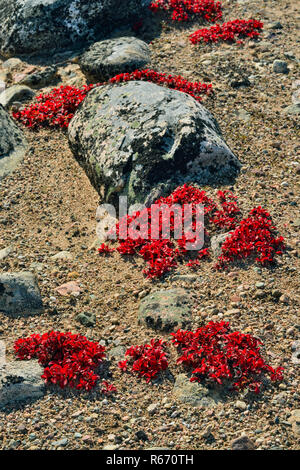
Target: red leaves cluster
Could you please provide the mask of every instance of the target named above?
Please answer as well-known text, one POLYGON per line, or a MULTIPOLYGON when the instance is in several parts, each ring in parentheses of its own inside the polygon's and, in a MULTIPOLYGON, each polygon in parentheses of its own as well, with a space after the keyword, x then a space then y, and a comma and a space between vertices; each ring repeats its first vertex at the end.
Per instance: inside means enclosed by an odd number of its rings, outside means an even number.
MULTIPOLYGON (((191 382, 206 380, 222 385, 229 385, 236 391, 240 391, 246 388, 255 393, 260 393, 263 377, 269 374, 271 381, 281 381, 283 368, 279 367, 275 369, 268 365, 260 354, 261 341, 251 335, 231 330, 228 322, 210 322, 206 325, 193 331, 180 330, 171 334, 172 338, 171 342, 177 348, 180 355, 176 364, 183 364, 192 372, 191 382)), ((136 373, 140 377, 145 377, 148 384, 156 376, 158 372, 167 369, 168 365, 166 354, 167 343, 157 339, 152 339, 149 345, 133 346, 127 350, 126 355, 132 357, 133 361, 131 372, 136 373)), ((127 372, 128 360, 117 363, 122 372, 127 372)))
MULTIPOLYGON (((228 263, 254 255, 259 256, 255 260, 265 265, 273 262, 275 255, 281 255, 284 248, 284 241, 282 237, 276 237, 276 228, 272 224, 270 214, 259 207, 252 210, 248 218, 241 220, 240 212, 236 198, 230 191, 218 191, 216 201, 208 197, 206 192, 192 186, 184 185, 179 187, 168 197, 159 199, 154 203, 159 207, 165 205, 170 207, 176 203, 182 207, 186 204, 192 204, 194 214, 196 210, 196 205, 201 203, 204 207, 205 221, 205 235, 207 241, 210 235, 207 228, 214 232, 218 230, 233 230, 224 243, 222 249, 222 254, 216 267, 218 269, 227 267, 228 263)), ((178 262, 193 254, 193 259, 188 260, 187 266, 194 268, 200 265, 200 260, 209 257, 209 251, 207 247, 198 251, 187 250, 187 243, 193 243, 197 227, 194 218, 191 235, 184 233, 181 238, 174 240, 173 236, 177 227, 177 220, 171 211, 170 224, 170 239, 163 238, 163 218, 161 214, 159 221, 159 237, 153 238, 151 231, 151 207, 128 217, 118 222, 116 232, 118 240, 118 247, 112 248, 103 243, 99 249, 99 254, 106 254, 115 250, 124 255, 141 255, 149 267, 143 272, 150 278, 157 278, 168 272, 177 266, 178 262), (134 238, 120 238, 120 226, 124 223, 129 228, 132 223, 141 219, 147 221, 148 226, 146 235, 141 232, 141 236, 134 238)), ((183 227, 185 214, 182 209, 183 227)))
POLYGON ((245 259, 252 255, 256 256, 255 260, 263 265, 274 262, 274 255, 281 255, 285 247, 283 236, 275 237, 276 227, 272 224, 272 220, 270 214, 259 206, 251 210, 248 218, 242 220, 238 226, 225 241, 222 246, 222 254, 219 260, 218 268, 224 267, 230 262, 240 259, 245 259))
POLYGON ((238 19, 221 24, 223 25, 218 24, 214 25, 209 28, 200 29, 191 34, 189 38, 192 44, 197 44, 203 41, 207 43, 210 42, 228 41, 234 41, 238 38, 243 38, 247 37, 252 38, 258 37, 260 35, 260 31, 263 27, 263 23, 257 20, 249 19, 251 20, 241 20, 238 19))
POLYGON ((54 127, 67 128, 75 112, 79 105, 83 100, 90 89, 93 88, 93 84, 82 88, 77 88, 73 86, 62 86, 58 88, 54 88, 50 93, 39 95, 34 103, 27 107, 13 113, 13 117, 27 127, 35 129, 34 128, 47 126, 48 127, 54 127))
MULTIPOLYGON (((79 88, 72 86, 62 86, 58 88, 54 88, 50 93, 39 95, 34 103, 13 113, 13 117, 27 127, 34 129, 40 127, 52 127, 67 128, 78 107, 91 89, 98 86, 104 85, 106 83, 100 83, 93 85, 93 84, 79 88)), ((203 84, 199 82, 190 82, 179 76, 174 76, 156 72, 152 70, 147 69, 130 73, 120 74, 110 79, 108 83, 117 83, 140 80, 150 82, 186 93, 192 96, 197 101, 201 100, 200 94, 209 94, 212 90, 212 84, 203 84)))
MULTIPOLYGON (((126 356, 132 357, 133 361, 131 371, 132 373, 136 373, 139 377, 145 377, 148 384, 160 371, 167 369, 168 365, 167 359, 165 351, 165 347, 166 343, 162 340, 151 339, 150 344, 134 346, 130 347, 126 352, 126 356)), ((127 360, 121 361, 118 365, 120 369, 124 372, 127 370, 127 360)))
POLYGON ((198 82, 190 82, 186 80, 180 76, 174 76, 156 72, 150 69, 145 70, 138 70, 131 73, 126 73, 120 74, 110 79, 110 83, 117 83, 130 81, 134 80, 151 82, 156 84, 180 91, 190 95, 197 101, 201 101, 201 97, 198 95, 205 94, 209 94, 212 90, 212 84, 205 84, 198 82))
POLYGON ((194 331, 187 331, 179 330, 171 335, 173 336, 172 342, 179 350, 181 355, 176 362, 182 364, 192 369, 193 376, 190 382, 200 382, 205 378, 219 384, 230 383, 234 389, 238 391, 246 388, 258 394, 261 388, 263 375, 269 375, 272 381, 282 380, 282 367, 274 369, 265 362, 260 353, 260 348, 261 342, 253 336, 236 331, 232 332, 228 323, 223 322, 209 322, 206 326, 199 328, 194 331))
POLYGON ((162 11, 171 12, 171 16, 172 20, 180 22, 187 21, 193 17, 199 17, 206 20, 210 22, 215 21, 222 18, 222 5, 220 1, 210 0, 153 0, 149 7, 151 11, 155 13, 160 10, 162 11))
MULTIPOLYGON (((63 388, 67 387, 74 388, 78 390, 91 390, 96 384, 99 378, 94 372, 105 357, 105 348, 97 343, 91 342, 84 336, 56 331, 52 331, 42 335, 34 334, 27 338, 21 338, 15 342, 15 352, 18 358, 22 360, 38 359, 38 361, 44 368, 44 373, 42 377, 47 384, 56 384, 63 388)), ((109 393, 115 390, 114 386, 110 385, 104 380, 102 393, 109 393)))

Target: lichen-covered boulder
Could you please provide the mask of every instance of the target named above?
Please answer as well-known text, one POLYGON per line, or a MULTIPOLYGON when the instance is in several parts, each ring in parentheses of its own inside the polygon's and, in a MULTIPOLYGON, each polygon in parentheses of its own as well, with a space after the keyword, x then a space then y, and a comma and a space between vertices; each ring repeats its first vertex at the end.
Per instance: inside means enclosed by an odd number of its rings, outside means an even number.
POLYGON ((13 120, 0 103, 0 180, 7 175, 12 172, 23 159, 26 149, 26 140, 21 129, 17 126, 13 120))
POLYGON ((127 0, 125 6, 123 1, 117 0, 0 0, 0 52, 6 56, 13 56, 17 54, 40 53, 48 53, 55 50, 59 50, 79 43, 93 42, 98 38, 103 38, 116 27, 132 23, 145 13, 150 0, 127 0))
POLYGON ((120 85, 106 85, 93 89, 88 95, 70 123, 69 130, 69 143, 75 156, 84 169, 97 190, 107 202, 118 204, 118 195, 127 195, 129 205, 136 203, 144 203, 148 205, 161 194, 165 194, 184 182, 207 183, 225 182, 236 176, 240 167, 239 161, 223 140, 218 124, 210 113, 201 104, 185 93, 156 85, 148 82, 138 81, 124 83, 120 85))
POLYGON ((82 71, 90 82, 105 81, 114 76, 121 73, 128 73, 143 68, 150 63, 150 49, 146 43, 134 37, 120 37, 122 38, 113 39, 97 42, 90 47, 80 58, 79 63, 82 71))

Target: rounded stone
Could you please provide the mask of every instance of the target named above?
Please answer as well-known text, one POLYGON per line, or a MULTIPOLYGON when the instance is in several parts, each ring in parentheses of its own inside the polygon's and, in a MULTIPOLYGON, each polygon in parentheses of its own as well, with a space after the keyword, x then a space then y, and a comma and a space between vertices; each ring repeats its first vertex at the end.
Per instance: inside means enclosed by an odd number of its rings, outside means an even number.
POLYGON ((83 72, 91 82, 100 81, 105 81, 112 77, 121 73, 128 73, 145 67, 150 61, 150 51, 148 46, 145 42, 133 37, 119 37, 121 38, 107 40, 95 43, 80 57, 79 64, 83 72))
POLYGON ((192 320, 191 305, 191 298, 188 292, 181 288, 174 288, 176 289, 162 290, 150 294, 141 301, 139 309, 138 318, 139 323, 151 328, 164 331, 174 331, 180 328, 184 328, 190 325, 192 320))

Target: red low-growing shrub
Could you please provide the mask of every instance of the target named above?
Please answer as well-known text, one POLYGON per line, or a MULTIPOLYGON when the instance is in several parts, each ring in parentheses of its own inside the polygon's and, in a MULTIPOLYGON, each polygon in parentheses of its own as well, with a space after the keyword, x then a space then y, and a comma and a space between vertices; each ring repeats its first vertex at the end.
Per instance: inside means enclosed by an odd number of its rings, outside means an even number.
POLYGON ((222 254, 219 258, 219 262, 216 268, 221 268, 238 259, 246 259, 252 255, 256 256, 255 260, 263 265, 274 262, 274 255, 281 255, 285 247, 283 236, 276 237, 276 227, 272 224, 272 220, 270 214, 259 206, 251 210, 248 218, 242 220, 236 228, 225 241, 222 246, 222 254))
POLYGON ((31 128, 44 127, 42 126, 64 128, 68 127, 70 121, 79 105, 83 100, 90 89, 94 86, 90 85, 81 88, 77 88, 73 86, 62 86, 58 88, 54 88, 50 93, 40 94, 36 99, 36 101, 27 107, 19 110, 13 113, 13 117, 27 127, 31 128))
POLYGON ((155 13, 160 10, 161 11, 170 12, 172 20, 180 22, 187 21, 194 17, 203 19, 210 22, 216 21, 222 18, 222 5, 220 1, 210 0, 155 0, 151 2, 149 7, 151 11, 155 13))
MULTIPOLYGON (((158 237, 151 233, 152 227, 152 213, 150 207, 120 220, 116 227, 116 232, 118 244, 115 248, 111 248, 106 244, 102 244, 99 250, 99 254, 107 254, 114 250, 118 251, 122 255, 138 255, 142 257, 149 267, 143 271, 148 278, 157 278, 174 269, 179 263, 186 260, 189 267, 196 268, 200 265, 200 260, 210 257, 208 246, 204 246, 199 250, 190 250, 187 244, 195 242, 195 232, 203 228, 196 226, 195 216, 197 204, 202 204, 204 208, 204 240, 207 244, 210 236, 219 230, 231 231, 222 248, 222 254, 215 267, 219 269, 226 268, 228 264, 252 256, 256 256, 256 261, 264 265, 273 263, 276 255, 281 255, 284 248, 284 238, 276 236, 276 227, 273 226, 270 215, 260 207, 253 209, 247 219, 242 219, 240 210, 238 206, 236 197, 229 191, 218 191, 216 200, 209 198, 205 192, 193 186, 184 185, 179 187, 168 197, 158 199, 154 204, 159 207, 165 205, 171 208, 175 204, 182 207, 186 204, 192 204, 193 221, 191 233, 183 233, 181 237, 175 240, 174 236, 179 222, 172 211, 170 218, 170 240, 163 237, 164 218, 160 215, 158 237), (142 230, 140 236, 130 237, 130 227, 140 220, 145 220, 147 224, 146 235, 142 230), (121 230, 125 226, 128 236, 124 238, 120 236, 121 230)), ((185 214, 182 210, 182 226, 185 222, 185 214)))
MULTIPOLYGON (((160 371, 167 369, 168 363, 165 351, 165 347, 166 343, 162 340, 151 339, 150 344, 148 344, 130 347, 126 352, 126 356, 129 356, 133 361, 131 364, 131 372, 136 374, 140 377, 145 377, 147 384, 154 378, 155 378, 160 371)), ((128 360, 120 361, 118 365, 123 372, 127 371, 128 365, 128 360)))
MULTIPOLYGON (((97 343, 91 342, 85 337, 80 335, 56 331, 52 331, 42 335, 34 334, 29 337, 20 339, 15 342, 15 352, 17 357, 22 360, 38 359, 38 361, 44 368, 44 373, 42 377, 47 384, 56 384, 63 388, 67 387, 74 388, 78 390, 91 390, 96 384, 100 377, 94 372, 101 363, 105 357, 105 348, 97 343)), ((116 390, 104 380, 102 393, 109 393, 116 390)))
POLYGON ((206 94, 210 94, 212 91, 212 85, 198 82, 190 82, 179 76, 168 75, 164 73, 159 73, 151 69, 144 70, 138 70, 131 73, 125 73, 117 75, 109 80, 110 83, 118 83, 130 81, 146 81, 154 83, 161 86, 165 86, 171 89, 183 92, 190 95, 197 101, 201 101, 201 95, 206 94))
POLYGON ((219 24, 214 25, 209 28, 200 29, 191 34, 189 38, 193 44, 197 44, 203 41, 207 43, 209 42, 230 41, 235 41, 236 39, 247 38, 247 37, 252 38, 258 37, 260 35, 260 31, 263 27, 263 23, 257 20, 249 19, 251 20, 243 20, 235 19, 237 20, 230 21, 221 25, 219 24))
MULTIPOLYGON (((52 127, 67 128, 77 109, 80 104, 92 88, 103 85, 108 83, 98 83, 93 85, 93 84, 79 88, 72 86, 62 86, 54 89, 49 93, 39 95, 34 103, 13 113, 13 117, 27 127, 34 129, 41 127, 52 127)), ((174 76, 156 72, 153 70, 147 69, 130 73, 120 74, 110 79, 109 83, 115 84, 123 82, 138 80, 152 82, 158 85, 165 86, 189 94, 197 101, 201 100, 200 94, 208 94, 212 92, 212 84, 203 84, 199 82, 190 82, 184 79, 180 76, 174 76)))
POLYGON ((179 330, 175 333, 172 333, 174 346, 178 348, 180 356, 177 361, 178 364, 182 364, 192 370, 192 375, 191 382, 202 382, 204 379, 221 384, 227 383, 232 385, 233 389, 239 391, 247 388, 255 393, 259 393, 264 375, 269 375, 272 381, 282 380, 282 367, 274 369, 266 363, 260 353, 260 349, 261 341, 250 335, 241 333, 237 331, 232 332, 228 323, 222 321, 220 322, 209 322, 206 326, 199 328, 194 331, 187 331, 179 330))

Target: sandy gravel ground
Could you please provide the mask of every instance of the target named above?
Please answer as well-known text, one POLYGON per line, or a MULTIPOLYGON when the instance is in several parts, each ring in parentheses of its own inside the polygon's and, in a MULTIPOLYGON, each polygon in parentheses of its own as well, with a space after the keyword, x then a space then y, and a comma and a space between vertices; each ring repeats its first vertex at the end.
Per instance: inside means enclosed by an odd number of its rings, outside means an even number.
MULTIPOLYGON (((291 345, 299 336, 299 182, 300 166, 297 157, 300 151, 298 116, 285 114, 284 109, 291 104, 296 82, 299 77, 299 47, 297 2, 284 0, 245 1, 224 1, 224 20, 255 17, 266 24, 260 41, 246 41, 244 45, 211 45, 192 46, 187 39, 188 34, 202 25, 198 24, 180 27, 165 23, 158 38, 147 23, 140 36, 150 40, 154 67, 158 71, 181 75, 190 80, 212 83, 216 94, 202 101, 219 122, 226 141, 243 163, 243 169, 233 188, 245 215, 254 205, 261 205, 270 211, 277 227, 286 240, 288 249, 274 269, 258 269, 251 263, 242 268, 233 268, 227 273, 212 271, 212 262, 204 262, 197 272, 198 278, 194 283, 172 280, 172 276, 154 282, 144 278, 142 272, 143 262, 139 259, 122 259, 118 253, 106 258, 99 257, 92 245, 95 239, 96 213, 99 198, 69 150, 66 136, 62 131, 44 130, 34 133, 26 131, 29 142, 29 150, 24 162, 15 173, 0 183, 0 249, 13 245, 13 253, 0 262, 0 271, 34 270, 38 277, 46 310, 41 316, 14 320, 0 312, 0 339, 7 343, 7 360, 13 360, 13 342, 20 337, 52 329, 84 334, 91 340, 104 340, 108 351, 118 345, 129 346, 147 341, 156 334, 137 324, 139 299, 152 290, 162 287, 183 286, 191 291, 194 302, 193 311, 195 327, 211 320, 228 319, 234 329, 254 334, 263 340, 265 354, 272 366, 282 365, 285 369, 284 381, 279 385, 269 388, 257 398, 232 395, 214 409, 196 409, 177 402, 172 395, 173 379, 180 371, 172 352, 169 373, 149 385, 133 376, 121 374, 113 359, 105 376, 116 385, 118 392, 111 398, 105 398, 96 392, 87 395, 49 389, 44 398, 16 409, 8 408, 0 411, 0 449, 101 449, 106 446, 118 449, 146 449, 154 446, 175 449, 230 449, 232 441, 245 433, 259 449, 299 449, 299 436, 293 430, 289 421, 292 411, 299 408, 299 367, 291 362, 291 345), (79 296, 61 297, 54 289, 69 280, 76 280, 82 289, 79 296), (96 313, 96 327, 87 328, 76 321, 76 315, 81 312, 96 313), (272 64, 275 59, 285 60, 289 68, 289 74, 273 73, 272 64), (53 261, 50 256, 67 249, 73 256, 73 260, 53 261), (250 76, 250 86, 233 87, 232 83, 250 76), (154 403, 158 405, 155 414, 149 415, 147 408, 154 403), (145 432, 147 440, 138 439, 135 433, 140 430, 145 432), (279 20, 283 29, 272 29, 279 20), (264 284, 259 290, 255 284, 259 282, 264 284), (237 399, 246 405, 237 407, 237 399)), ((75 63, 64 66, 63 83, 80 83, 82 78, 75 63)), ((188 273, 188 267, 178 267, 176 274, 188 273)), ((212 196, 215 189, 205 188, 212 196)))

